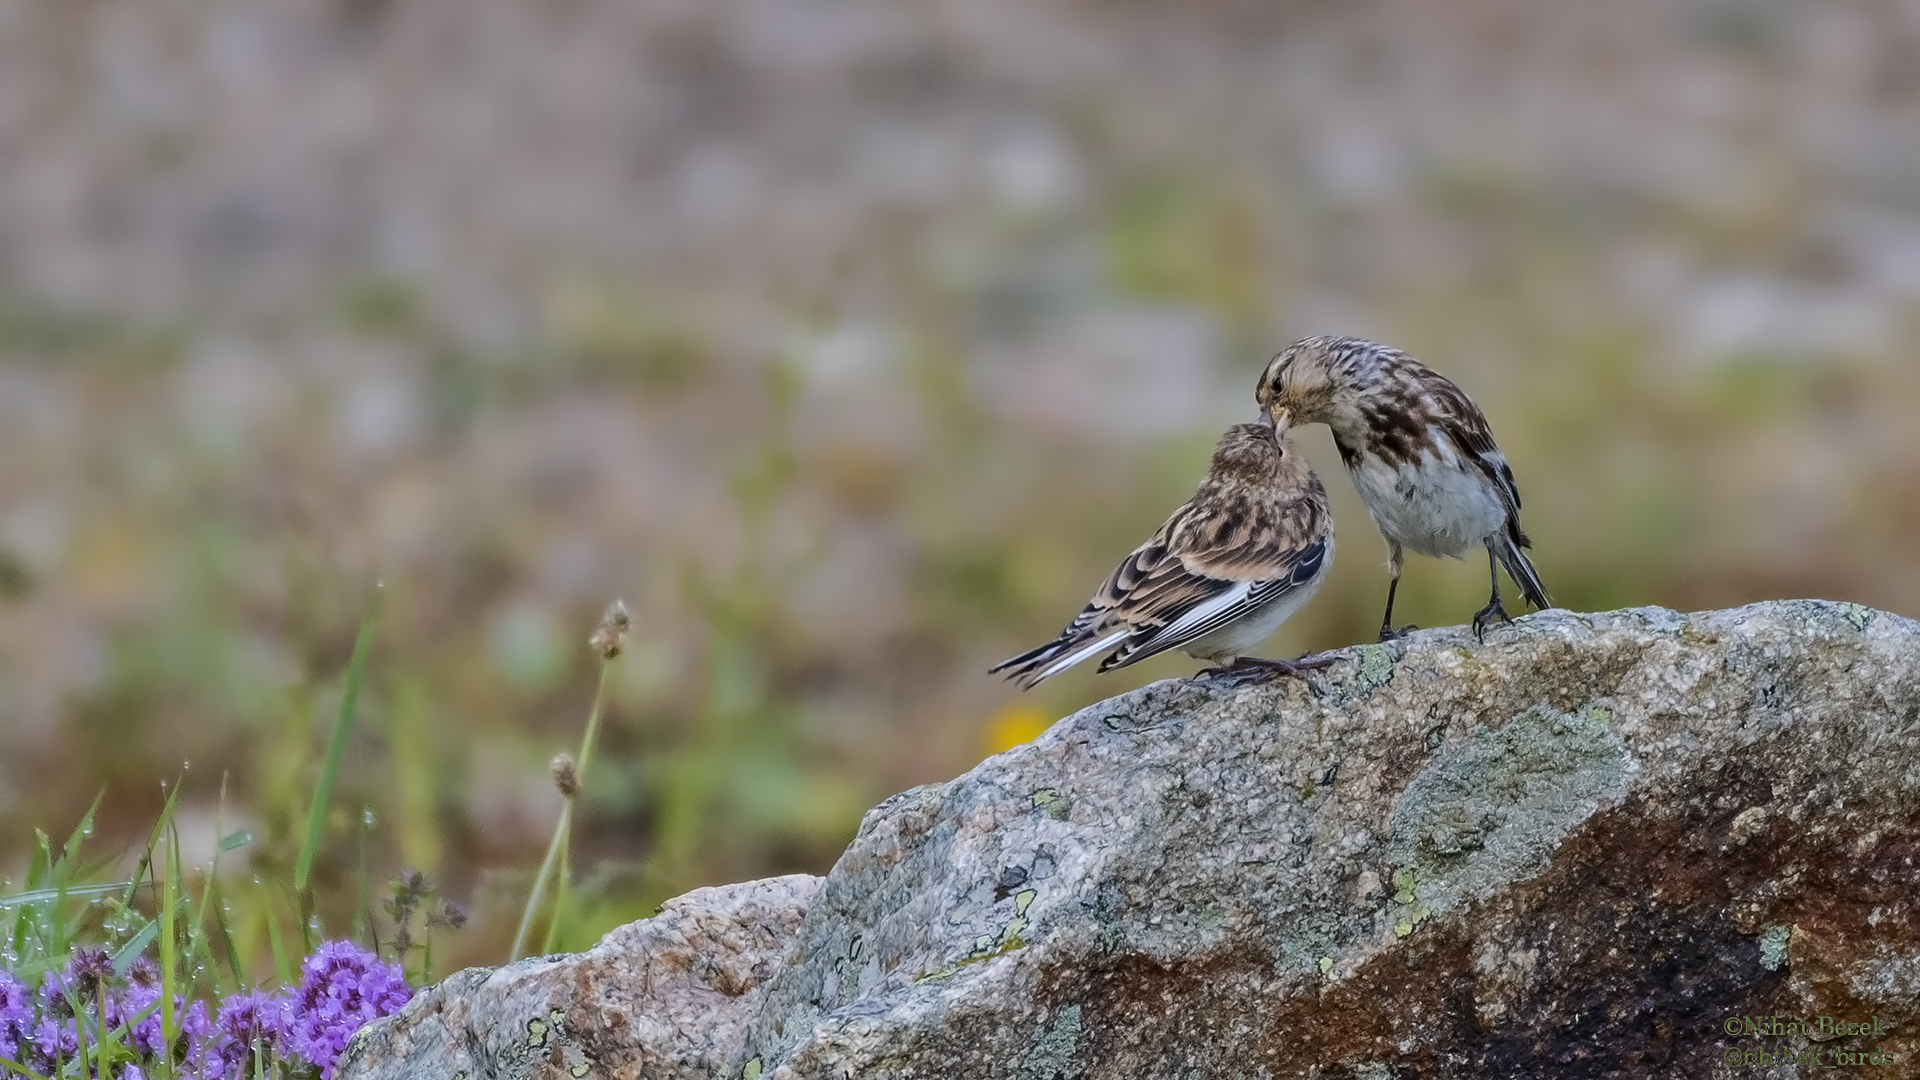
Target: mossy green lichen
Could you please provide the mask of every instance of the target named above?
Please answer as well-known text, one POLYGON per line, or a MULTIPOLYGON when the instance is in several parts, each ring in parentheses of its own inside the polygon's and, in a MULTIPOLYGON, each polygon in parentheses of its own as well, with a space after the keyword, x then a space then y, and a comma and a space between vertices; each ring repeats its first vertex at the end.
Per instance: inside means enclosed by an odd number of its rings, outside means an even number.
POLYGON ((1411 867, 1397 867, 1392 871, 1391 881, 1395 891, 1392 898, 1394 903, 1404 905, 1412 904, 1416 897, 1415 886, 1418 879, 1417 871, 1411 867))
POLYGON ((1432 914, 1425 904, 1418 904, 1418 893, 1416 887, 1419 880, 1418 872, 1412 867, 1397 867, 1392 872, 1391 879, 1394 890, 1391 901, 1403 909, 1392 927, 1396 937, 1403 938, 1410 936, 1414 929, 1432 914))
POLYGON ((1394 865, 1394 902, 1407 905, 1416 897, 1433 913, 1444 913, 1458 904, 1538 872, 1550 860, 1560 841, 1608 802, 1623 796, 1630 759, 1620 735, 1609 726, 1610 713, 1594 707, 1565 714, 1545 707, 1528 710, 1499 727, 1475 729, 1464 745, 1444 752, 1410 782, 1393 810, 1388 855, 1394 865))
POLYGON ((1858 630, 1862 632, 1866 631, 1878 613, 1876 610, 1857 603, 1847 602, 1839 602, 1835 605, 1844 619, 1858 630))
POLYGON ((1280 941, 1278 951, 1278 964, 1283 970, 1304 971, 1320 969, 1323 961, 1331 960, 1341 949, 1341 941, 1336 935, 1337 925, 1329 921, 1315 920, 1317 924, 1297 925, 1298 934, 1280 941))
POLYGON ((1029 798, 1031 807, 1057 820, 1066 820, 1071 807, 1071 801, 1056 788, 1046 787, 1032 792, 1029 798))
POLYGON ((1024 934, 1031 924, 1026 913, 1037 896, 1037 889, 1024 889, 1014 895, 1014 914, 997 934, 983 934, 976 937, 971 948, 957 960, 946 967, 914 976, 914 982, 951 978, 960 968, 987 960, 1025 947, 1024 934))
POLYGON ((1766 928, 1760 936, 1759 942, 1761 965, 1765 970, 1775 971, 1788 964, 1787 950, 1790 937, 1790 928, 1784 925, 1773 925, 1766 928))
POLYGON ((1049 1024, 1039 1035, 1025 1057, 1019 1075, 1021 1080, 1049 1080, 1078 1078, 1085 1070, 1075 1056, 1083 1022, 1081 1005, 1071 1004, 1058 1010, 1049 1024))
POLYGON ((1367 644, 1355 648, 1361 658, 1356 671, 1362 694, 1370 694, 1389 683, 1393 679, 1394 661, 1391 650, 1383 644, 1367 644))
POLYGON ((1820 600, 1782 601, 1777 606, 1784 610, 1793 610, 1799 612, 1807 623, 1828 622, 1837 619, 1858 632, 1866 631, 1880 612, 1874 609, 1857 603, 1820 600))
POLYGON ((1393 928, 1396 937, 1403 938, 1410 936, 1416 927, 1431 915, 1430 911, 1425 905, 1420 905, 1405 913, 1403 917, 1395 922, 1393 928))
POLYGON ((1001 941, 1018 940, 1029 925, 1026 912, 1037 895, 1037 889, 1024 889, 1014 895, 1015 907, 1015 914, 1003 930, 1001 936, 1001 941))

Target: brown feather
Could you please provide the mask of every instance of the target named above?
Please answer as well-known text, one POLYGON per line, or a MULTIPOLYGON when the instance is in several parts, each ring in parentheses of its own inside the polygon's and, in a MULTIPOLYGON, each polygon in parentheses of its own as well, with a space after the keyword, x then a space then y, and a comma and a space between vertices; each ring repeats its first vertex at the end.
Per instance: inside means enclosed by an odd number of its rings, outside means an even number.
POLYGON ((1207 476, 1192 499, 1175 510, 1153 535, 1119 564, 1055 641, 997 666, 1026 687, 1038 683, 1052 663, 1119 630, 1127 635, 1100 669, 1122 666, 1180 646, 1236 617, 1232 608, 1197 632, 1165 637, 1164 631, 1201 605, 1245 583, 1261 590, 1264 603, 1293 586, 1292 577, 1305 566, 1317 574, 1332 530, 1325 489, 1301 456, 1264 424, 1242 424, 1229 429, 1218 443, 1207 476))

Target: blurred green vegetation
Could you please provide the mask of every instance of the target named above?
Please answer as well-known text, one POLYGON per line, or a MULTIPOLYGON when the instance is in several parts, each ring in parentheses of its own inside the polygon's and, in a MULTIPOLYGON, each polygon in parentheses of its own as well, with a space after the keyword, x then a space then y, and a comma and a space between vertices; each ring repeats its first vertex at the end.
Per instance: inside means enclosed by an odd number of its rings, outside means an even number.
MULTIPOLYGON (((557 942, 572 949, 692 886, 829 866, 874 801, 949 777, 1077 707, 1196 665, 1177 655, 1098 677, 1086 666, 1022 697, 983 672, 1056 633, 1119 559, 1191 492, 1221 427, 1251 417, 1252 381, 1275 349, 1307 332, 1386 339, 1455 378, 1483 407, 1517 474, 1540 571, 1559 604, 1584 611, 1652 603, 1690 610, 1807 594, 1920 613, 1920 371, 1914 173, 1895 152, 1920 100, 1793 30, 1797 20, 1870 19, 1853 9, 1709 4, 1683 18, 1651 6, 1315 15, 1311 5, 1062 13, 1063 39, 1016 21, 947 34, 904 8, 815 26, 842 54, 707 8, 589 3, 568 19, 511 15, 498 57, 451 34, 447 63, 408 53, 432 33, 386 34, 389 17, 498 28, 507 4, 367 12, 351 34, 285 14, 211 14, 157 3, 31 22, 19 40, 121 42, 113 65, 50 48, 9 52, 0 76, 55 87, 18 161, 89 181, 88 196, 21 210, 0 182, 0 222, 38 222, 0 248, 0 865, 16 886, 33 860, 33 830, 71 827, 102 788, 95 851, 143 843, 184 768, 173 824, 189 857, 239 828, 253 839, 221 862, 237 936, 257 943, 281 919, 359 624, 378 586, 385 600, 313 870, 318 915, 332 929, 365 916, 364 884, 421 869, 474 916, 439 964, 503 958, 562 803, 547 763, 578 744, 598 672, 586 639, 608 601, 624 597, 635 617, 569 833, 573 889, 557 942), (116 19, 202 20, 261 18, 200 52, 238 59, 150 116, 112 90, 201 60, 136 61, 158 33, 93 34, 116 19), (467 105, 506 84, 497 134, 470 144, 430 106, 467 105), (164 136, 180 160, 124 162, 108 152, 164 136), (272 41, 322 43, 285 64, 272 41)), ((1332 493, 1340 549, 1329 584, 1270 646, 1277 656, 1371 640, 1385 595, 1384 552, 1321 429, 1297 435, 1332 493)), ((1421 626, 1462 623, 1486 599, 1483 563, 1412 560, 1396 614, 1421 626)))
MULTIPOLYGON (((329 460, 311 404, 248 433, 168 424, 148 408, 191 364, 177 340, 116 329, 9 331, 14 368, 79 396, 88 437, 57 430, 66 540, 51 559, 7 548, 9 625, 90 631, 91 666, 65 687, 51 727, 19 741, 1 828, 14 838, 73 819, 104 786, 99 826, 110 838, 142 835, 165 797, 155 777, 184 768, 182 829, 226 786, 230 815, 252 831, 245 874, 289 881, 357 622, 379 581, 389 596, 314 869, 320 920, 344 929, 372 906, 351 884, 419 868, 474 904, 475 930, 451 945, 456 962, 498 958, 559 802, 545 762, 577 737, 593 678, 586 635, 603 600, 626 595, 638 623, 610 681, 609 722, 575 822, 576 903, 556 934, 571 949, 693 885, 775 872, 825 869, 867 806, 896 788, 949 775, 1083 703, 1193 666, 1173 656, 1106 678, 1075 671, 1022 701, 982 674, 985 664, 1054 633, 1108 568, 1192 488, 1217 429, 1210 424, 1160 439, 1079 443, 1052 429, 997 422, 948 340, 907 341, 861 378, 911 421, 909 444, 877 444, 830 421, 803 356, 728 365, 686 328, 635 316, 599 283, 550 344, 514 363, 461 354, 415 318, 394 286, 356 298, 347 308, 355 340, 408 343, 418 361, 429 433, 377 464, 329 460), (517 414, 539 414, 529 444, 583 401, 611 408, 614 420, 556 466, 491 456, 480 448, 517 414), (393 486, 400 504, 435 489, 416 533, 378 554, 362 534, 393 486), (667 467, 681 490, 623 490, 621 475, 680 439, 699 447, 667 467), (555 585, 538 568, 599 528, 624 541, 555 585), (881 535, 871 557, 834 558, 868 532, 881 535), (608 435, 624 423, 661 440, 644 446, 608 435)), ((1742 355, 1691 372, 1655 368, 1636 333, 1538 326, 1521 335, 1549 362, 1463 370, 1516 465, 1542 570, 1562 605, 1583 610, 1651 602, 1690 608, 1800 592, 1900 607, 1920 585, 1892 551, 1912 502, 1861 496, 1863 483, 1913 488, 1911 435, 1878 459, 1843 452, 1849 441, 1920 392, 1904 367, 1742 355), (1826 512, 1799 518, 1796 499, 1826 512)), ((1272 647, 1280 655, 1367 640, 1384 591, 1376 540, 1319 431, 1302 435, 1334 493, 1342 548, 1334 580, 1272 647)), ((1232 289, 1169 269, 1193 258, 1185 229, 1116 225, 1128 248, 1116 284, 1232 308, 1232 289)), ((1485 595, 1478 564, 1413 562, 1402 614, 1420 624, 1458 623, 1485 595)), ((235 923, 256 937, 289 895, 234 888, 235 923)), ((9 651, 3 664, 16 714, 36 678, 31 651, 9 651)), ((1123 199, 1115 213, 1167 214, 1123 199)), ((1421 318, 1449 355, 1445 325, 1421 318)))

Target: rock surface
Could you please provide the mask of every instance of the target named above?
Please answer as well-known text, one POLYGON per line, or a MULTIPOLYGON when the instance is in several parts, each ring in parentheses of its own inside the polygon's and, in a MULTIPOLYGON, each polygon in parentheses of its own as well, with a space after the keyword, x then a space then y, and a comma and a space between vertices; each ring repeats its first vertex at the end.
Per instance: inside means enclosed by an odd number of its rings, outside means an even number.
POLYGON ((1209 681, 1166 681, 1088 708, 950 783, 910 790, 875 807, 832 872, 694 891, 583 954, 460 973, 354 1040, 340 1077, 948 1078, 1074 1080, 1245 1077, 1920 1077, 1920 623, 1853 605, 1789 600, 1690 616, 1650 608, 1590 616, 1548 611, 1491 631, 1484 646, 1457 629, 1347 650, 1318 697, 1296 681, 1240 688, 1209 681))

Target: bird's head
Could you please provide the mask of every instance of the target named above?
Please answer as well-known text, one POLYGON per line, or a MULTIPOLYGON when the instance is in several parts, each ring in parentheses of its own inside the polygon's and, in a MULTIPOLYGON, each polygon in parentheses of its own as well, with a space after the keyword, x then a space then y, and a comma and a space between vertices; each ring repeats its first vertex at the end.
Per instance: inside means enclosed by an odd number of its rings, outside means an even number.
POLYGON ((1280 433, 1266 423, 1246 423, 1229 427, 1216 444, 1208 475, 1218 481, 1268 483, 1285 465, 1289 449, 1280 433))
POLYGON ((1328 423, 1337 427, 1339 418, 1358 405, 1361 372, 1355 367, 1365 358, 1367 349, 1378 349, 1370 343, 1350 338, 1321 336, 1304 338, 1291 344, 1269 362, 1256 387, 1256 402, 1261 410, 1261 420, 1283 435, 1290 424, 1328 423))

